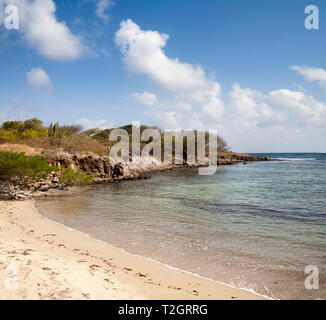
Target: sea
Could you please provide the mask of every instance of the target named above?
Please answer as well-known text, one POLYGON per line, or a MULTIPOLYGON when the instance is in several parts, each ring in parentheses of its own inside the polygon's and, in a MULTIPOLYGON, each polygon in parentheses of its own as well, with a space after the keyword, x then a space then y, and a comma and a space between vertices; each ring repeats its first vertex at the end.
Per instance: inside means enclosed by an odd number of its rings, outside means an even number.
POLYGON ((245 165, 241 163, 233 166, 219 166, 216 173, 210 176, 198 176, 198 169, 181 169, 157 173, 150 180, 127 181, 115 184, 85 186, 75 192, 36 201, 36 206, 41 214, 55 221, 104 241, 129 253, 151 259, 171 267, 186 271, 211 280, 252 291, 273 299, 326 299, 326 154, 314 153, 264 153, 257 156, 267 156, 277 160, 269 162, 250 162, 245 165))

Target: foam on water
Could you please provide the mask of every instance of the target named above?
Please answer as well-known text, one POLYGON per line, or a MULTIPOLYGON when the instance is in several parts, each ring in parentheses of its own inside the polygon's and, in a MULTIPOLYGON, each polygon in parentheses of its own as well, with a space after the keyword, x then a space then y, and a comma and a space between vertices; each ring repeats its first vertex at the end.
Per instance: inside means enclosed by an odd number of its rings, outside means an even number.
POLYGON ((315 158, 275 158, 275 160, 286 161, 309 161, 318 160, 315 158))

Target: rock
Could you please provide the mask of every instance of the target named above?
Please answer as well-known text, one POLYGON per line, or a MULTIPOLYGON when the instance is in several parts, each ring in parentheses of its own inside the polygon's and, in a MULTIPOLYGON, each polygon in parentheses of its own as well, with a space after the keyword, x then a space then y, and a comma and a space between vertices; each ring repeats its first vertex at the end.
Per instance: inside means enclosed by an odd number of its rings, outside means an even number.
POLYGON ((47 184, 43 184, 39 189, 39 191, 44 192, 48 191, 51 187, 49 187, 51 186, 47 184))
POLYGON ((15 197, 16 200, 26 200, 28 197, 25 195, 21 194, 17 194, 15 197))
POLYGON ((124 167, 122 163, 118 163, 118 164, 114 166, 113 173, 113 175, 112 175, 114 179, 118 179, 123 177, 124 175, 124 167))
POLYGON ((59 184, 59 178, 58 177, 54 177, 51 181, 51 183, 55 184, 59 184))

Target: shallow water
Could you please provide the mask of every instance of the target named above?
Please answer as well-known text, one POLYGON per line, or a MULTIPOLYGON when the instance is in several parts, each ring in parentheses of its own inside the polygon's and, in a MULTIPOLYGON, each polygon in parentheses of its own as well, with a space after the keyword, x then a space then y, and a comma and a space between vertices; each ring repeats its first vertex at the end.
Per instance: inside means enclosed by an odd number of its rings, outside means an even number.
POLYGON ((129 252, 151 258, 175 267, 195 273, 208 278, 251 289, 274 298, 289 299, 299 299, 326 298, 326 154, 265 154, 274 158, 281 158, 287 160, 276 162, 261 162, 218 167, 217 173, 212 176, 198 176, 197 169, 187 169, 157 174, 152 179, 86 187, 76 194, 63 196, 53 199, 38 200, 36 205, 42 214, 54 220, 108 242, 129 252), (319 270, 319 290, 307 290, 304 285, 305 275, 304 270, 307 265, 316 265, 319 270))

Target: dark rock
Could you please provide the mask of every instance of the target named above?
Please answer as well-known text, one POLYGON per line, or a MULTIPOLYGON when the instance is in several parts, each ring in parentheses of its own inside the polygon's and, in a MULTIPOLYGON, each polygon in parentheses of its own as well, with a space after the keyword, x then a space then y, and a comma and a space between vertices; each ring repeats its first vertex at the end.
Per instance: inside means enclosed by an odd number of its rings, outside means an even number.
MULTIPOLYGON (((114 166, 113 173, 112 175, 114 179, 119 179, 123 177, 124 175, 124 168, 122 163, 118 163, 118 164, 114 166)), ((133 178, 132 176, 131 178, 133 178)))
POLYGON ((51 183, 56 184, 60 183, 59 182, 59 178, 58 177, 54 177, 51 181, 51 183))

